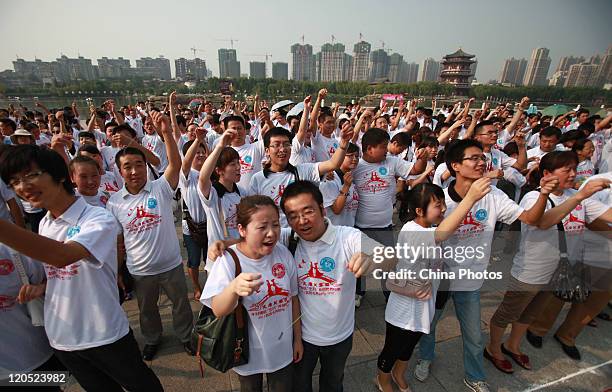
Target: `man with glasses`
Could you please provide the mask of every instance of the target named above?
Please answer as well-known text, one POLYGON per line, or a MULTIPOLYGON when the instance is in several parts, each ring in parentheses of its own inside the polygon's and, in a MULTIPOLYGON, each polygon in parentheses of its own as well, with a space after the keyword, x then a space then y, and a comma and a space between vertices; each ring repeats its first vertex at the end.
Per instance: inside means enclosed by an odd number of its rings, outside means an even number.
MULTIPOLYGON (((531 209, 525 210, 505 195, 502 191, 492 186, 490 193, 473 205, 463 222, 447 242, 451 246, 464 249, 482 249, 481 255, 463 261, 457 260, 446 260, 448 270, 459 276, 461 271, 470 273, 470 277, 451 280, 448 298, 452 298, 461 329, 464 353, 463 357, 465 376, 464 382, 473 392, 489 392, 484 371, 483 361, 484 343, 481 332, 480 291, 485 279, 478 275, 485 272, 489 262, 495 224, 498 220, 509 225, 517 219, 526 224, 535 225, 543 215, 546 205, 548 194, 555 190, 558 184, 557 177, 546 177, 541 180, 540 196, 531 209)), ((467 139, 458 141, 451 145, 445 155, 447 168, 456 179, 445 189, 446 215, 450 214, 464 198, 473 182, 485 174, 487 158, 483 147, 478 141, 467 139)), ((420 358, 414 373, 418 380, 423 381, 427 378, 431 362, 434 357, 436 325, 442 314, 446 302, 444 296, 440 296, 429 334, 422 337, 420 343, 420 358)))
MULTIPOLYGON (((341 140, 338 148, 330 159, 322 162, 312 163, 305 163, 294 166, 289 163, 291 155, 291 133, 283 127, 276 127, 266 132, 263 138, 266 153, 271 160, 263 167, 263 170, 253 175, 250 184, 251 194, 257 194, 271 197, 277 206, 280 206, 280 200, 286 187, 291 183, 300 180, 307 180, 319 184, 321 176, 339 167, 344 159, 347 147, 352 134, 352 126, 347 121, 341 132, 341 140)), ((280 218, 281 227, 287 227, 287 219, 282 212, 280 218)))

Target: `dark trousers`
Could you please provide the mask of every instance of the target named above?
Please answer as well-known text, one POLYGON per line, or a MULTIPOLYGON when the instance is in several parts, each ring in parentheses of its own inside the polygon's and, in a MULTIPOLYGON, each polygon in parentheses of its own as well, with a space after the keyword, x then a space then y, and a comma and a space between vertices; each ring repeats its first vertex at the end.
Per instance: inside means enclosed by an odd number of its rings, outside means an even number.
MULTIPOLYGON (((381 228, 364 228, 356 227, 365 235, 373 239, 381 244, 385 246, 394 246, 396 242, 394 238, 393 229, 392 225, 381 228)), ((363 277, 358 278, 356 284, 356 294, 364 296, 366 291, 365 282, 365 276, 361 276, 363 277)), ((388 300, 390 293, 386 287, 386 279, 381 279, 380 282, 382 291, 386 301, 388 300)))
MULTIPOLYGON (((289 365, 274 372, 266 374, 267 382, 267 391, 272 392, 292 392, 294 372, 293 363, 290 363, 289 365)), ((263 373, 246 376, 238 375, 240 383, 240 392, 261 392, 263 389, 263 373)))
POLYGON ((353 334, 343 341, 333 345, 327 346, 316 346, 303 340, 304 352, 302 360, 295 365, 295 369, 294 390, 298 392, 312 392, 312 379, 313 373, 319 359, 321 362, 319 380, 319 392, 339 392, 343 391, 343 384, 344 368, 352 347, 353 334))
MULTIPOLYGON (((32 371, 39 372, 54 372, 67 371, 66 367, 60 362, 56 355, 52 355, 47 361, 32 371)), ((63 390, 58 386, 19 386, 14 390, 21 392, 60 392, 63 390)), ((9 387, 0 387, 0 391, 4 388, 9 389, 9 387)))
POLYGON ((378 369, 385 373, 390 373, 394 365, 397 360, 404 361, 408 361, 411 357, 415 347, 423 333, 403 329, 386 322, 386 330, 384 346, 377 362, 378 369))
POLYGON ((142 359, 140 350, 131 330, 128 334, 114 343, 88 349, 75 351, 65 351, 55 350, 56 355, 74 376, 84 390, 91 392, 121 391, 125 389, 129 391, 164 391, 158 378, 142 359))

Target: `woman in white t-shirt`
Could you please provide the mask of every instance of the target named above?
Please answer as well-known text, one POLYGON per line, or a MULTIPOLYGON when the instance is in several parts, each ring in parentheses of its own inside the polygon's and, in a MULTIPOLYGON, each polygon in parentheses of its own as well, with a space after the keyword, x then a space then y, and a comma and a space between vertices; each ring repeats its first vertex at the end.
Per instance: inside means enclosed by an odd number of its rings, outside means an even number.
MULTIPOLYGON (((237 136, 235 130, 226 130, 221 137, 221 141, 216 144, 201 168, 198 181, 198 193, 206 214, 208 244, 209 248, 215 241, 237 240, 240 236, 237 229, 236 212, 241 198, 248 195, 248 191, 237 184, 241 177, 240 157, 237 151, 230 146, 231 140, 237 136)), ((207 270, 211 266, 207 265, 207 270)))
MULTIPOLYGON (((439 279, 430 279, 431 274, 442 270, 443 262, 440 258, 423 258, 412 259, 403 255, 397 255, 399 260, 396 269, 397 273, 406 275, 410 272, 416 275, 416 279, 397 279, 388 281, 388 287, 391 291, 385 312, 386 330, 385 343, 377 363, 378 367, 377 382, 379 390, 385 392, 392 391, 391 380, 403 391, 411 391, 404 377, 409 360, 416 345, 423 334, 428 334, 435 312, 436 293, 439 285, 439 279)), ((407 194, 408 221, 402 228, 398 240, 398 247, 420 250, 422 255, 427 248, 428 254, 439 255, 443 253, 439 244, 452 235, 463 221, 473 205, 490 191, 492 181, 486 177, 473 182, 465 197, 448 217, 444 218, 445 207, 445 196, 441 187, 427 183, 419 184, 407 194)))
POLYGON ((248 314, 249 358, 246 364, 232 368, 238 375, 242 390, 255 391, 262 391, 263 374, 266 374, 268 391, 293 391, 293 371, 292 364, 301 360, 303 352, 301 337, 301 325, 299 321, 300 307, 298 298, 297 271, 293 258, 286 247, 278 244, 280 234, 279 211, 271 198, 257 195, 243 198, 237 209, 238 228, 241 239, 236 245, 230 246, 226 252, 214 262, 202 294, 201 301, 204 305, 209 306, 218 318, 232 313, 240 300, 248 314), (238 259, 242 271, 237 277, 234 258, 238 259))
MULTIPOLYGON (((560 254, 557 224, 562 222, 567 246, 567 255, 571 262, 581 261, 584 250, 583 236, 587 225, 597 219, 609 220, 612 215, 610 208, 589 197, 600 190, 609 187, 609 180, 593 180, 579 191, 573 189, 576 176, 577 155, 570 151, 555 151, 547 154, 540 160, 538 177, 555 176, 559 179, 559 188, 549 196, 545 211, 554 210, 545 214, 537 226, 521 224, 521 239, 519 250, 514 258, 508 287, 503 299, 490 321, 490 341, 485 350, 484 356, 491 361, 498 370, 507 373, 513 373, 512 365, 503 354, 510 356, 517 364, 526 369, 531 369, 529 357, 521 352, 520 343, 529 326, 548 305, 552 295, 549 291, 544 291, 558 265, 560 254), (508 340, 502 344, 505 329, 511 322, 512 330, 508 340)), ((525 209, 531 208, 539 196, 537 189, 526 194, 519 204, 525 209)))
POLYGON ((595 167, 591 160, 593 156, 595 149, 593 142, 589 139, 581 139, 576 141, 572 147, 572 151, 576 153, 578 158, 578 164, 576 170, 576 175, 574 189, 579 189, 582 184, 590 177, 595 174, 595 167))

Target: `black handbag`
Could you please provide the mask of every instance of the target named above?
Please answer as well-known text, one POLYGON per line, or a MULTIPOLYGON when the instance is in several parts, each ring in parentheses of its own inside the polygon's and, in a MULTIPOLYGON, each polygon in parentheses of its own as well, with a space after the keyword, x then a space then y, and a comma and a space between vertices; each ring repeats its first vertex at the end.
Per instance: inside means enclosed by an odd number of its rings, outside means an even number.
MULTIPOLYGON (((567 246, 563 222, 558 222, 557 227, 560 256, 559 264, 552 277, 550 282, 550 286, 554 296, 565 302, 576 303, 581 303, 585 301, 591 293, 590 274, 588 269, 581 260, 573 264, 569 260, 567 252, 567 246)), ((555 205, 549 197, 548 199, 554 209, 555 205)))
MULTIPOLYGON (((203 305, 192 332, 192 341, 195 347, 202 377, 204 376, 203 362, 214 369, 224 373, 231 368, 248 363, 249 348, 248 333, 248 314, 240 298, 237 305, 232 313, 222 317, 216 317, 209 307, 203 305)), ((241 273, 240 263, 234 251, 230 248, 226 249, 234 261, 235 265, 235 277, 241 273)))
POLYGON ((185 220, 191 236, 198 246, 202 248, 207 249, 208 245, 207 230, 207 220, 198 223, 194 221, 189 212, 187 206, 184 201, 182 202, 183 208, 183 216, 185 220))

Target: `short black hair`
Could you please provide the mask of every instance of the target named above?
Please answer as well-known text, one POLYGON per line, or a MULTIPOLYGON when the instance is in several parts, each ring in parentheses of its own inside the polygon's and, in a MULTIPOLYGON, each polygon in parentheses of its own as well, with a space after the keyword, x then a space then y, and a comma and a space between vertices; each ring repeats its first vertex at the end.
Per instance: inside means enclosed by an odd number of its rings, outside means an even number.
POLYGON ((80 147, 77 152, 77 155, 80 155, 81 152, 86 152, 91 154, 100 155, 102 155, 97 147, 97 146, 90 144, 85 144, 80 147))
POLYGON ((582 108, 576 111, 576 115, 574 116, 578 117, 582 114, 587 113, 585 114, 590 114, 590 111, 588 109, 582 108))
POLYGON ((282 127, 274 127, 265 133, 263 139, 264 143, 264 147, 267 148, 269 147, 271 138, 274 137, 285 136, 290 142, 291 140, 291 133, 286 129, 282 127))
POLYGON ((562 133, 560 129, 556 127, 552 126, 550 126, 543 129, 539 132, 541 138, 542 136, 547 137, 556 136, 558 140, 561 138, 562 133))
POLYGON ((399 132, 392 137, 390 141, 393 143, 394 142, 395 142, 400 145, 406 147, 410 146, 412 143, 412 139, 411 135, 407 132, 399 132))
POLYGON ((453 177, 456 177, 456 173, 452 167, 452 163, 460 163, 463 161, 465 150, 471 147, 476 147, 483 151, 483 147, 481 143, 475 140, 471 139, 457 139, 449 144, 446 150, 445 155, 445 162, 448 170, 453 177))
POLYGON ((436 200, 445 201, 445 196, 444 191, 437 185, 429 183, 422 183, 409 190, 406 186, 403 191, 399 194, 397 199, 400 203, 399 214, 399 218, 403 223, 414 220, 417 216, 416 209, 419 208, 426 212, 428 206, 432 200, 436 200))
POLYGON ((12 176, 23 171, 31 168, 33 164, 51 176, 54 182, 61 183, 64 189, 68 194, 73 195, 74 191, 66 163, 62 157, 52 149, 44 148, 34 145, 17 145, 3 150, 0 156, 0 176, 5 183, 9 185, 12 176))
POLYGON ((479 123, 476 126, 474 130, 474 134, 472 135, 476 136, 484 126, 493 126, 494 124, 495 123, 491 120, 484 120, 479 123))
POLYGON ((577 129, 574 129, 563 133, 560 139, 560 143, 563 143, 571 141, 575 141, 580 139, 585 138, 585 134, 581 131, 577 129))
MULTIPOLYGON (((182 147, 182 153, 184 157, 189 149, 197 139, 193 139, 195 140, 190 140, 185 143, 182 147)), ((200 143, 200 146, 206 150, 208 153, 208 151, 207 147, 205 143, 200 143)))
POLYGON ((109 127, 114 127, 118 126, 118 123, 114 121, 116 120, 112 120, 107 123, 105 123, 104 127, 105 133, 109 127))
POLYGON ((112 131, 113 135, 119 133, 123 131, 127 131, 131 136, 131 138, 135 139, 137 137, 137 133, 136 132, 131 126, 126 123, 114 127, 112 131))
POLYGON ((13 134, 17 128, 16 122, 9 118, 0 118, 0 123, 7 125, 12 128, 13 134))
POLYGON ((579 125, 577 129, 582 132, 585 136, 587 136, 594 132, 595 132, 595 126, 594 124, 589 122, 582 123, 584 124, 579 125))
POLYGON ((95 139, 95 135, 91 132, 87 131, 86 131, 79 132, 78 137, 79 138, 88 138, 96 140, 95 139))
POLYGON ((229 122, 234 121, 240 122, 243 126, 244 128, 245 124, 244 117, 235 115, 231 115, 226 117, 223 120, 224 128, 227 129, 229 122))
POLYGON ((372 147, 380 145, 384 143, 388 143, 390 139, 388 132, 379 128, 369 128, 364 134, 362 138, 362 148, 364 152, 367 151, 368 147, 372 147))
POLYGON ((347 149, 346 154, 350 154, 357 153, 359 156, 360 152, 359 146, 356 145, 356 144, 349 142, 347 149))
POLYGON ((312 182, 304 180, 300 180, 292 183, 288 185, 285 189, 281 198, 280 205, 284 214, 285 212, 285 206, 286 200, 297 196, 303 194, 310 194, 320 207, 322 212, 323 200, 323 196, 317 185, 312 182))
POLYGON ((127 155, 138 155, 142 157, 144 161, 144 162, 148 164, 147 159, 144 153, 140 150, 134 147, 126 147, 120 150, 119 150, 115 157, 115 163, 118 169, 120 169, 120 158, 127 155))

